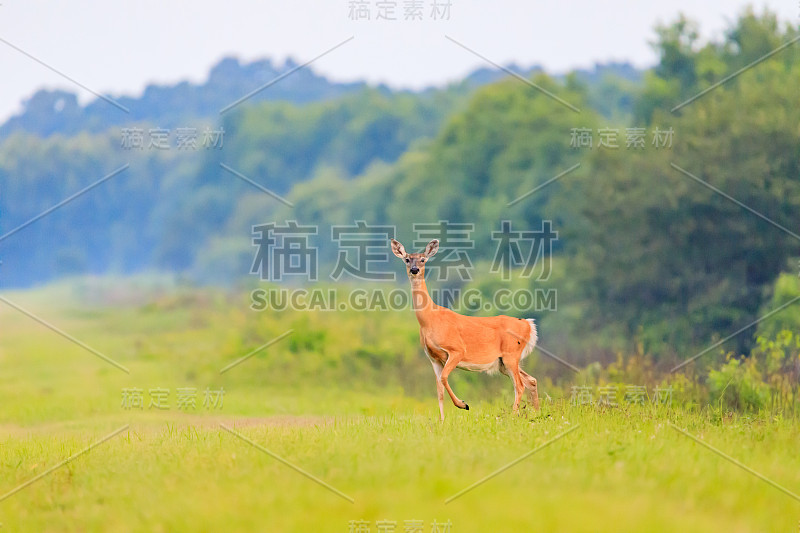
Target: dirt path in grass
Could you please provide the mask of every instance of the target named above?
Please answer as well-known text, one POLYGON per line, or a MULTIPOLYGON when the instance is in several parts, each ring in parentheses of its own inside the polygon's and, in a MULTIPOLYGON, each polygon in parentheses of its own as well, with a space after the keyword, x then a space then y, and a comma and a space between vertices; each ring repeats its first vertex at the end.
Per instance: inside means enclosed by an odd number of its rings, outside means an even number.
POLYGON ((24 425, 0 423, 0 438, 43 435, 56 433, 67 434, 103 434, 129 423, 132 431, 157 432, 168 428, 181 429, 192 427, 199 429, 221 429, 220 423, 232 429, 267 426, 276 427, 308 427, 333 424, 342 417, 276 415, 270 416, 202 415, 180 414, 173 413, 169 415, 138 416, 130 418, 118 415, 24 425))

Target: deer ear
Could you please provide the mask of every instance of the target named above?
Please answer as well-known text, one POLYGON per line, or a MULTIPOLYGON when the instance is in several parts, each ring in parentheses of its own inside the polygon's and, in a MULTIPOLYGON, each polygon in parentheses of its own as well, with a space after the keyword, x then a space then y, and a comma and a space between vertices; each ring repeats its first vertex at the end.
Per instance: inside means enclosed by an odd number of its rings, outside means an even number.
POLYGON ((424 253, 425 253, 426 257, 431 257, 437 253, 439 246, 439 241, 438 239, 434 239, 427 245, 424 253))
POLYGON ((391 239, 391 247, 393 252, 397 257, 402 259, 406 257, 407 254, 405 250, 403 245, 398 241, 394 239, 391 239))

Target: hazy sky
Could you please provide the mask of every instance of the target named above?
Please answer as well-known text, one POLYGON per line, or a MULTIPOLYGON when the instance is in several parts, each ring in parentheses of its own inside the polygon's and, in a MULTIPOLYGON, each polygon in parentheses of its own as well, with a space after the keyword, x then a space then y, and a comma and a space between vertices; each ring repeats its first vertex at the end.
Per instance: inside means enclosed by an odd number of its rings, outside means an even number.
MULTIPOLYGON (((313 69, 336 80, 364 79, 400 87, 418 87, 451 81, 486 63, 445 38, 445 34, 497 63, 540 64, 550 71, 561 72, 610 60, 630 61, 639 66, 649 66, 656 60, 649 44, 655 23, 671 21, 681 11, 699 22, 703 37, 718 36, 745 6, 752 3, 759 13, 765 6, 793 24, 800 21, 800 3, 796 0, 750 2, 735 0, 612 1, 578 0, 557 2, 450 0, 449 20, 432 20, 432 3, 447 0, 421 0, 423 20, 404 20, 406 0, 383 3, 395 6, 395 21, 376 20, 380 0, 366 0, 371 20, 350 20, 350 0, 221 1, 83 0, 70 1, 0 0, 0 38, 99 93, 139 95, 148 82, 171 83, 185 78, 202 82, 210 66, 228 54, 247 60, 269 57, 282 61, 289 55, 302 64, 352 36, 355 38, 313 63, 313 69)), ((0 86, 0 121, 20 109, 21 101, 40 88, 65 88, 78 92, 83 103, 94 96, 0 41, 0 62, 3 74, 0 86)))

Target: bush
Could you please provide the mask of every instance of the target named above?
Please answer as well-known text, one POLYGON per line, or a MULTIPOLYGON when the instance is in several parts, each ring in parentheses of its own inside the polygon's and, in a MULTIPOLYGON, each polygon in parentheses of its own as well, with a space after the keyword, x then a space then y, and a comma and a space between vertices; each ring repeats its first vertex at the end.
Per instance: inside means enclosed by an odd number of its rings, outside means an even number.
POLYGON ((751 357, 757 361, 765 377, 765 382, 769 385, 772 398, 772 406, 778 408, 789 408, 793 409, 797 401, 800 378, 800 336, 785 328, 770 338, 762 336, 757 337, 757 344, 751 353, 751 357))
POLYGON ((717 401, 721 407, 727 410, 746 411, 758 411, 765 406, 769 397, 769 387, 762 381, 754 358, 742 360, 734 357, 730 352, 726 357, 726 364, 722 366, 720 370, 710 370, 708 382, 712 402, 717 401))

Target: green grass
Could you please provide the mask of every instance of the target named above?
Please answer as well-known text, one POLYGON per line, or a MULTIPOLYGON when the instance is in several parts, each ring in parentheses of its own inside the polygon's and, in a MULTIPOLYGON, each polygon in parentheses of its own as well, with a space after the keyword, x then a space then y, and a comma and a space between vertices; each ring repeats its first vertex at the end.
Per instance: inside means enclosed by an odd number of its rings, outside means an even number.
POLYGON ((468 412, 446 405, 446 422, 439 423, 433 380, 428 363, 413 347, 414 317, 391 315, 268 316, 251 314, 238 299, 208 293, 201 298, 169 295, 145 304, 114 306, 77 304, 63 294, 56 300, 37 292, 12 294, 8 297, 130 368, 127 375, 5 305, 0 308, 0 494, 7 493, 126 424, 126 430, 0 502, 2 530, 13 531, 347 531, 351 521, 391 521, 402 531, 406 520, 422 520, 427 533, 434 521, 452 523, 451 531, 794 531, 800 518, 800 502, 671 428, 671 422, 791 491, 800 494, 800 427, 795 420, 682 408, 627 407, 610 409, 572 406, 557 396, 538 413, 510 414, 511 391, 506 381, 457 375, 452 386, 472 406, 468 412), (220 376, 219 369, 290 326, 302 325, 323 333, 320 346, 300 335, 294 345, 280 343, 220 376), (120 404, 122 387, 170 388, 173 404, 169 410, 125 410, 120 404), (174 406, 176 387, 225 387, 224 407, 183 412, 174 406), (349 359, 359 345, 379 354, 398 345, 401 357, 379 373, 349 359), (221 423, 354 499, 352 503, 221 427, 221 423), (549 445, 452 501, 447 499, 548 441, 549 445), (414 380, 390 375, 404 372, 414 380))

